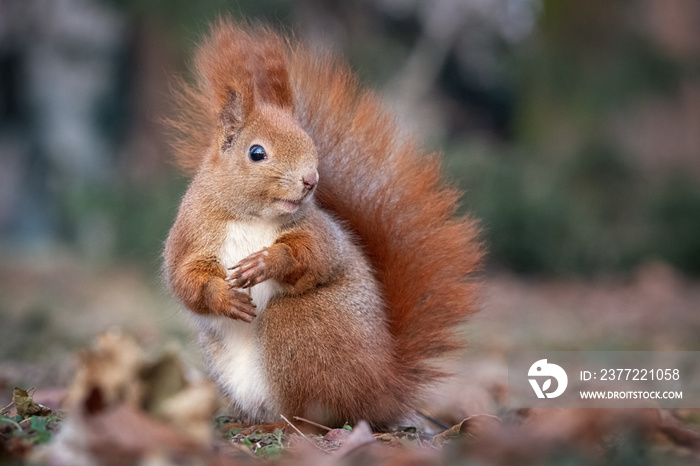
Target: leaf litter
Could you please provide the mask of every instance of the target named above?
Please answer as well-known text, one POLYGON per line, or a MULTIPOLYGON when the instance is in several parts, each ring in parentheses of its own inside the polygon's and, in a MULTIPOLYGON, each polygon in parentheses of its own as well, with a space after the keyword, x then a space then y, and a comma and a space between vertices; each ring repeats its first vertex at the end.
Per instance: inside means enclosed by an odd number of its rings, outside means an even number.
POLYGON ((0 462, 64 465, 125 464, 204 464, 227 465, 270 461, 281 464, 460 464, 469 463, 490 465, 529 464, 697 464, 700 460, 700 440, 697 410, 623 409, 547 409, 507 410, 501 407, 498 413, 473 414, 450 428, 437 433, 429 433, 415 426, 404 426, 389 432, 373 432, 365 422, 332 429, 297 417, 293 423, 286 418, 275 424, 249 425, 227 416, 214 416, 218 406, 216 390, 210 382, 188 370, 176 352, 169 350, 155 358, 148 358, 133 338, 117 331, 100 335, 91 347, 79 352, 76 375, 65 393, 61 412, 36 402, 38 392, 17 388, 13 389, 13 403, 0 412, 0 462))

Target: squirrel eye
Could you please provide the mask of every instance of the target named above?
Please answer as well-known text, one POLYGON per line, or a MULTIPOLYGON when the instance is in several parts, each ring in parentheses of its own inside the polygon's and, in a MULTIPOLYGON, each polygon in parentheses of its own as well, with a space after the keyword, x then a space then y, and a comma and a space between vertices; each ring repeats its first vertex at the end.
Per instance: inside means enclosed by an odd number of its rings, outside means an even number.
POLYGON ((254 162, 258 162, 263 160, 267 158, 265 150, 262 146, 256 144, 250 147, 249 152, 249 156, 250 160, 254 162))

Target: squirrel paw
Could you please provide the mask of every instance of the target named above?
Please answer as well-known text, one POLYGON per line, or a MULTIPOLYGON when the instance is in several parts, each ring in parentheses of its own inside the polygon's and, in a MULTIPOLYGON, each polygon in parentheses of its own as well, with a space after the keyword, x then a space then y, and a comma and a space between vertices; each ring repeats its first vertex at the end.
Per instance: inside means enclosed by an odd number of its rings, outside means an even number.
POLYGON ((256 316, 256 307, 252 300, 251 296, 247 294, 232 288, 228 288, 228 298, 225 308, 221 310, 221 315, 235 319, 242 320, 246 322, 251 322, 256 316))
POLYGON ((270 273, 270 269, 268 266, 269 252, 266 248, 250 255, 243 259, 236 265, 229 269, 229 275, 226 280, 231 288, 249 288, 271 278, 273 278, 270 273))

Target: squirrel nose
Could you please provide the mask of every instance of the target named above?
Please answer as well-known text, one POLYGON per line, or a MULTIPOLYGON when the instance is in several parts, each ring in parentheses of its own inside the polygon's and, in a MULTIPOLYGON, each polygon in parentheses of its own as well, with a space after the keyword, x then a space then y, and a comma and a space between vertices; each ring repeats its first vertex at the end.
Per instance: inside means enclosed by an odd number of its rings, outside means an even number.
POLYGON ((302 177, 302 181, 306 190, 310 190, 314 188, 318 183, 319 178, 318 171, 314 170, 313 172, 309 172, 305 173, 302 177))

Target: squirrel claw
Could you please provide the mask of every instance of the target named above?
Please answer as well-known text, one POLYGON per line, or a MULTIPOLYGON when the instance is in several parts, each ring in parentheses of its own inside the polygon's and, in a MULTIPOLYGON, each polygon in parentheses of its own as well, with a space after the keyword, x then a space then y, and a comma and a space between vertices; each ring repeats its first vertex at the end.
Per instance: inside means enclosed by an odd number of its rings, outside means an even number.
MULTIPOLYGON (((259 265, 255 262, 249 262, 251 263, 243 264, 240 268, 240 270, 244 273, 257 265, 259 265)), ((262 260, 259 261, 262 262, 262 260)))
POLYGON ((268 279, 268 265, 264 259, 268 254, 266 249, 252 254, 243 259, 233 267, 229 269, 229 275, 226 279, 232 288, 249 288, 258 284, 268 279))
POLYGON ((252 298, 247 294, 231 288, 229 292, 230 300, 229 302, 231 307, 225 311, 225 315, 233 319, 242 320, 246 322, 251 322, 256 316, 256 307, 252 300, 252 298))
POLYGON ((241 320, 248 323, 252 322, 253 320, 256 316, 254 313, 250 313, 238 310, 239 309, 233 309, 230 316, 231 318, 241 320))

